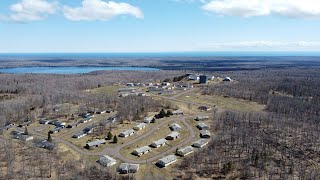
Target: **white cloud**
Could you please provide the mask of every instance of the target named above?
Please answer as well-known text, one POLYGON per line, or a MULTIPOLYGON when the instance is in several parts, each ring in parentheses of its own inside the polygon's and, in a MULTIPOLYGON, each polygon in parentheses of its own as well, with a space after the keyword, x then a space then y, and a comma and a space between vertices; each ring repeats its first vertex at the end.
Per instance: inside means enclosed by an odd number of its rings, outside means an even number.
POLYGON ((36 21, 45 19, 49 14, 53 14, 57 11, 58 6, 56 2, 50 2, 46 0, 23 0, 18 3, 14 4, 10 6, 11 14, 7 15, 8 16, 2 15, 0 16, 0 20, 4 21, 25 22, 36 21))
POLYGON ((320 50, 320 42, 318 41, 293 41, 289 42, 273 41, 243 41, 239 42, 235 42, 217 43, 212 43, 198 44, 196 45, 198 49, 207 50, 320 50))
POLYGON ((212 0, 204 5, 202 8, 206 11, 214 13, 220 15, 235 16, 248 17, 259 16, 278 15, 287 17, 298 18, 309 18, 311 19, 320 18, 320 0, 212 0))
POLYGON ((111 1, 106 2, 101 0, 83 0, 82 5, 81 7, 74 7, 64 6, 63 9, 64 14, 67 19, 74 21, 86 20, 89 21, 99 20, 104 21, 108 20, 116 16, 121 15, 131 15, 136 17, 137 18, 143 18, 143 14, 139 8, 131 5, 127 3, 118 3, 111 1))

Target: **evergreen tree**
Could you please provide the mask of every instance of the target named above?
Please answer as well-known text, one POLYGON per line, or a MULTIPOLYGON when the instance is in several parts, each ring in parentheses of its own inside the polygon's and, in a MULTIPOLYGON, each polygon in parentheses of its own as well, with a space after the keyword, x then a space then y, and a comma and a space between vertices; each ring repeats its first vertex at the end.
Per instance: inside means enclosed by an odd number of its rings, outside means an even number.
POLYGON ((111 132, 112 131, 109 131, 107 136, 108 140, 111 140, 113 136, 111 132))
POLYGON ((25 127, 24 135, 29 135, 27 127, 25 127))
POLYGON ((118 141, 118 139, 116 135, 114 135, 113 139, 113 143, 117 143, 118 141))
POLYGON ((159 118, 164 118, 166 115, 166 111, 165 113, 164 109, 162 109, 159 114, 159 118))
POLYGON ((52 142, 51 134, 52 133, 48 132, 48 137, 47 141, 50 142, 52 142))

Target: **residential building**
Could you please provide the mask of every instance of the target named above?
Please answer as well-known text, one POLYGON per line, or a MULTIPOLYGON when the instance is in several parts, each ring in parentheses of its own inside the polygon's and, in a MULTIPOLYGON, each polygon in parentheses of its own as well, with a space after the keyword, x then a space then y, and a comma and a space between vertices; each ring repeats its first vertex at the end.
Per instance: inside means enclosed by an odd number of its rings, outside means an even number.
POLYGON ((181 135, 177 132, 173 132, 169 134, 166 138, 166 140, 174 140, 179 138, 180 136, 181 135))
POLYGON ((203 138, 210 138, 211 136, 211 132, 208 130, 202 130, 200 133, 200 137, 203 138))
POLYGON ((207 124, 203 123, 198 123, 197 128, 200 130, 208 130, 209 128, 209 126, 207 124))
POLYGON ((209 118, 209 116, 199 116, 194 119, 197 121, 202 121, 210 119, 209 118))
POLYGON ((45 124, 46 125, 50 123, 50 120, 39 120, 40 125, 41 124, 45 124))
POLYGON ((132 154, 138 156, 140 156, 147 153, 151 150, 151 148, 147 146, 143 146, 143 147, 138 148, 133 151, 132 154))
POLYGON ((154 117, 152 116, 150 117, 145 117, 144 119, 144 123, 149 124, 153 121, 154 117))
POLYGON ((18 125, 18 127, 25 127, 30 125, 31 123, 32 125, 32 121, 26 121, 18 125))
POLYGON ((222 80, 225 82, 229 82, 233 80, 229 77, 226 77, 222 80))
POLYGON ((124 131, 119 134, 119 137, 127 137, 132 135, 136 132, 132 129, 131 129, 124 131))
POLYGON ((175 155, 169 155, 160 159, 159 160, 157 163, 159 165, 163 167, 165 167, 177 161, 177 159, 175 155))
POLYGON ((171 124, 169 128, 170 128, 171 131, 180 131, 182 129, 181 126, 176 123, 172 124, 171 124))
POLYGON ((133 128, 133 129, 138 131, 144 129, 146 127, 146 123, 141 123, 139 124, 133 128))
POLYGON ((103 155, 99 158, 98 162, 101 166, 108 167, 112 166, 116 164, 116 160, 113 158, 107 155, 103 155))
POLYGON ((181 156, 185 156, 191 154, 193 151, 194 153, 194 148, 191 146, 187 146, 183 148, 177 150, 176 154, 181 156))
POLYGON ((176 111, 172 111, 173 115, 183 115, 184 114, 182 110, 174 110, 176 111))
POLYGON ((97 139, 99 140, 92 141, 88 143, 86 143, 85 148, 90 149, 97 147, 98 147, 102 144, 106 144, 106 141, 103 139, 97 139))
POLYGON ((54 129, 49 131, 51 134, 60 132, 63 128, 61 127, 55 127, 54 129))
POLYGON ((200 106, 198 109, 202 111, 210 111, 212 109, 210 107, 204 106, 200 106))
POLYGON ((83 131, 79 132, 73 135, 72 138, 74 138, 78 139, 83 137, 87 135, 87 133, 83 131))
POLYGON ((201 148, 208 144, 210 142, 206 139, 200 139, 196 141, 195 141, 192 146, 197 148, 201 148))
POLYGON ((153 142, 150 146, 156 148, 163 146, 166 144, 167 140, 163 138, 164 139, 160 139, 158 140, 153 142))
POLYGON ((122 174, 135 173, 137 173, 139 169, 139 164, 131 164, 127 163, 124 163, 120 164, 120 165, 118 169, 118 172, 122 174))

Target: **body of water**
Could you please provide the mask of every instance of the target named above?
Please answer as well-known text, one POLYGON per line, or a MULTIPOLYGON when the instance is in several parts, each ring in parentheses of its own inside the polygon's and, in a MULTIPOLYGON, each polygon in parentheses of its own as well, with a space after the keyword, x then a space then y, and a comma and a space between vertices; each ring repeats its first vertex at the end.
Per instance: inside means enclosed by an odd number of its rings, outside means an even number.
POLYGON ((40 74, 76 74, 87 73, 95 71, 104 70, 123 70, 142 71, 155 71, 160 70, 155 68, 139 67, 17 67, 19 68, 14 68, 0 69, 0 72, 4 73, 23 74, 31 73, 40 74))

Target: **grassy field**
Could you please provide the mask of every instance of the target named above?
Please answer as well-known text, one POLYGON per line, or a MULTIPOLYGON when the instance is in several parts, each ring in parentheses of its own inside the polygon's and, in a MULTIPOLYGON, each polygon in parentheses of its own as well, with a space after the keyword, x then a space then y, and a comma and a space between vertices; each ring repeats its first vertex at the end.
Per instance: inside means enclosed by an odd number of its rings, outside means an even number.
POLYGON ((115 85, 111 86, 108 86, 97 88, 90 90, 90 92, 95 93, 100 93, 112 95, 118 95, 118 90, 121 88, 125 88, 125 86, 115 85))
POLYGON ((216 106, 224 109, 231 110, 247 112, 253 112, 262 111, 265 107, 266 106, 257 103, 239 99, 237 99, 229 97, 216 96, 202 95, 198 93, 191 93, 187 94, 182 95, 184 96, 179 96, 178 99, 190 101, 197 103, 200 103, 212 106, 216 106))

